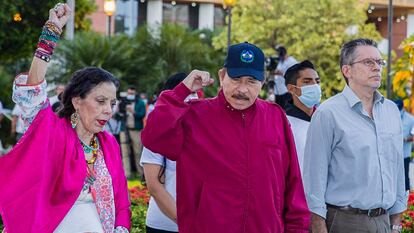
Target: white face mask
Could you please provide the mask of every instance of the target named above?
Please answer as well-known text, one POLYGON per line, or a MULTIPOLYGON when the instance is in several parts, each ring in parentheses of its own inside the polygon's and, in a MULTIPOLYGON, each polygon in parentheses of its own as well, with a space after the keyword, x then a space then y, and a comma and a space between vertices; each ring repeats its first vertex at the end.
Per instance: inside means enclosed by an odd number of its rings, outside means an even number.
POLYGON ((198 99, 198 97, 197 93, 193 93, 189 95, 188 95, 184 101, 185 102, 187 102, 194 99, 198 99))
POLYGON ((301 96, 297 96, 298 98, 303 104, 309 108, 311 108, 318 104, 320 104, 319 103, 321 99, 321 89, 319 84, 315 84, 311 85, 308 85, 300 87, 301 89, 301 96))
POLYGON ((129 100, 135 100, 135 95, 127 95, 126 99, 129 100))

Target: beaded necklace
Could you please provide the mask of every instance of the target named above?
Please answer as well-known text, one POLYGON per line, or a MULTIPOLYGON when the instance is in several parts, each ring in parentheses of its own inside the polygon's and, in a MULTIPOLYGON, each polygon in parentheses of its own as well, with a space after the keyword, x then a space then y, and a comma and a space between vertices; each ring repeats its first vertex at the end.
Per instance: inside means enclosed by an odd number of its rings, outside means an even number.
MULTIPOLYGON (((99 149, 99 144, 96 136, 94 135, 90 142, 89 146, 80 139, 83 149, 84 153, 87 154, 92 153, 92 158, 88 160, 89 159, 85 159, 86 163, 89 165, 94 164, 97 158, 97 154, 99 149)), ((92 185, 96 180, 96 174, 93 168, 94 167, 87 166, 87 176, 85 179, 85 184, 83 188, 83 192, 84 191, 88 190, 88 193, 91 193, 94 200, 96 200, 96 193, 94 189, 92 189, 92 185)))
POLYGON ((88 160, 87 158, 86 160, 87 164, 93 164, 96 160, 97 156, 97 152, 99 148, 99 144, 97 139, 96 136, 92 136, 94 137, 91 139, 89 146, 80 139, 83 149, 86 154, 92 153, 92 158, 88 160))

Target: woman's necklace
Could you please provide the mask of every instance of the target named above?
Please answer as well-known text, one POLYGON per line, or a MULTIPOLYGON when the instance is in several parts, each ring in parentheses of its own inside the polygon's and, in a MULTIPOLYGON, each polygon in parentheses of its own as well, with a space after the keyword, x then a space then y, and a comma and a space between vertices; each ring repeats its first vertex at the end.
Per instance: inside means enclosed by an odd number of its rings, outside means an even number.
POLYGON ((92 153, 92 158, 90 159, 85 159, 87 163, 88 164, 92 164, 96 161, 97 155, 99 148, 99 144, 96 136, 94 135, 91 140, 89 144, 89 145, 84 142, 79 138, 81 142, 83 149, 83 150, 85 153, 86 154, 92 153))

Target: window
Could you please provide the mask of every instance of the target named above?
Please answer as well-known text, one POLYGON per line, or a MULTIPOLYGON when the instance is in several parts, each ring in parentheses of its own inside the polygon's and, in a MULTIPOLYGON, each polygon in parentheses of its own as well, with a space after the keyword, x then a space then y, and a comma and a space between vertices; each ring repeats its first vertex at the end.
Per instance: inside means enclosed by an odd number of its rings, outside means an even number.
POLYGON ((172 5, 171 3, 163 3, 163 23, 174 23, 186 26, 189 26, 189 4, 184 4, 176 3, 176 5, 172 5))

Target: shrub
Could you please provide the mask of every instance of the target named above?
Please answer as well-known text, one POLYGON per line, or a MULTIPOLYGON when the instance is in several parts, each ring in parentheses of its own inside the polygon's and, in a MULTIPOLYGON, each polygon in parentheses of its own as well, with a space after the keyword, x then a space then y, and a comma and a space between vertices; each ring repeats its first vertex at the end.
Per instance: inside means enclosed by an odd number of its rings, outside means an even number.
POLYGON ((149 202, 149 193, 146 187, 139 183, 138 184, 134 186, 129 189, 131 204, 132 217, 131 222, 132 223, 131 228, 131 233, 144 233, 145 231, 145 222, 148 204, 149 202))

